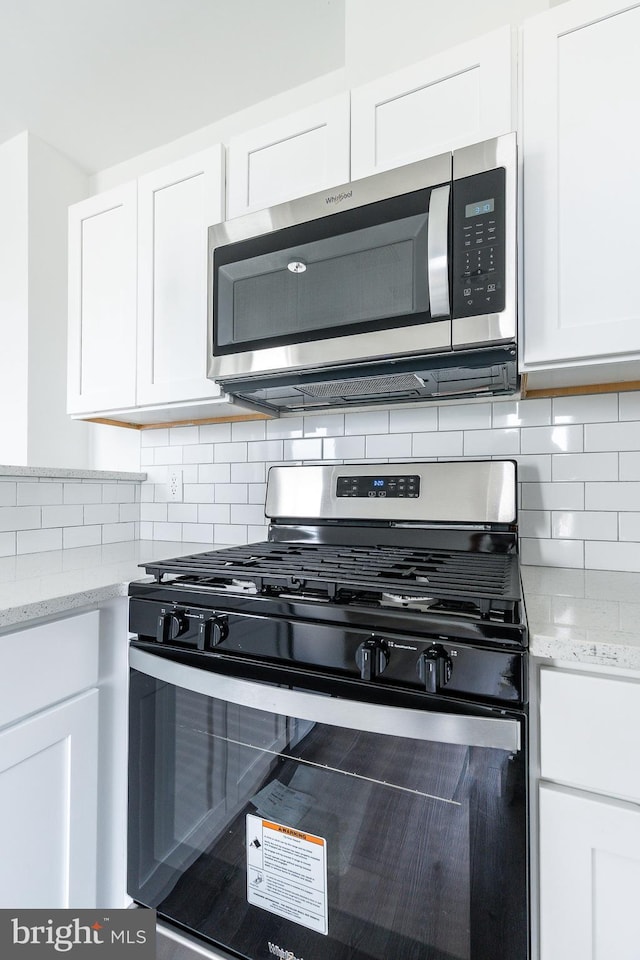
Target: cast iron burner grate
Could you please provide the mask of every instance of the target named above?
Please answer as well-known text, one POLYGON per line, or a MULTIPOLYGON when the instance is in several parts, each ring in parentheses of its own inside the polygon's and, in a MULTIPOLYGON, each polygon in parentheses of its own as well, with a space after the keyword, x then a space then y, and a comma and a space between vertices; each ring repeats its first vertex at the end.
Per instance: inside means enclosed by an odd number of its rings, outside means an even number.
POLYGON ((429 609, 474 614, 487 619, 494 616, 509 622, 515 621, 521 596, 517 556, 513 554, 495 554, 400 547, 311 544, 288 544, 265 542, 235 547, 145 564, 145 570, 160 582, 168 575, 178 578, 180 585, 205 586, 233 589, 249 583, 255 586, 255 592, 264 595, 301 595, 338 602, 374 602, 383 605, 423 605, 429 609))

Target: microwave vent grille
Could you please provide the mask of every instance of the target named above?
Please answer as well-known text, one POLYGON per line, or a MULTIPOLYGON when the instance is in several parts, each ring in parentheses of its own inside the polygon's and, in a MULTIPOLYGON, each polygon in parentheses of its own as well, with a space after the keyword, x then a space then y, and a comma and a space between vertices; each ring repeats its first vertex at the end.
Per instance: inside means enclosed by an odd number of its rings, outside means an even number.
POLYGON ((299 385, 295 388, 305 395, 318 399, 338 397, 369 396, 378 394, 417 393, 424 387, 424 382, 414 373, 392 375, 362 378, 312 384, 299 385))

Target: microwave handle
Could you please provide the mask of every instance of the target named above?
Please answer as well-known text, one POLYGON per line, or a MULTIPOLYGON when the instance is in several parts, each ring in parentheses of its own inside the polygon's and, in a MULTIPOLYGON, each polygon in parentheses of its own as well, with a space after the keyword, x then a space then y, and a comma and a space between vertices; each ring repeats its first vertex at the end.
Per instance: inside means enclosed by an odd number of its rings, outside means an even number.
POLYGON ((449 205, 451 186, 447 185, 432 189, 429 200, 428 221, 427 262, 431 317, 450 317, 449 272, 449 205))

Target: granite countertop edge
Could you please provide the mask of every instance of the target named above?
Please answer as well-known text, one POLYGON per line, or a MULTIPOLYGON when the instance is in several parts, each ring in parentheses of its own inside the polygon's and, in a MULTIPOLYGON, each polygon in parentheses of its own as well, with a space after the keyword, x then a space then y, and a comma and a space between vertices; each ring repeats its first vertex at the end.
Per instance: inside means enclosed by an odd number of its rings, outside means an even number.
POLYGON ((111 471, 69 468, 39 467, 4 465, 0 465, 0 478, 43 478, 77 480, 84 479, 98 481, 117 480, 133 482, 143 482, 147 477, 146 472, 111 471))

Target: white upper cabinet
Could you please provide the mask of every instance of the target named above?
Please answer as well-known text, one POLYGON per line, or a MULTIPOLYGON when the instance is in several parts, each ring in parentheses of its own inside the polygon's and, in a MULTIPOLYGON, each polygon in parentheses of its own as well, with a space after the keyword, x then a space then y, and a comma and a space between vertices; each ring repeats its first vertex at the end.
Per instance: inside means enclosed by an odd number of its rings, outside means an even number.
POLYGON ((640 355, 640 300, 638 296, 638 224, 640 220, 640 191, 638 187, 640 148, 637 119, 640 83, 640 4, 611 0, 571 0, 526 22, 523 31, 524 227, 524 355, 526 371, 571 362, 590 364, 594 359, 634 359, 632 354, 640 355))
POLYGON ((227 202, 227 220, 235 217, 344 183, 349 180, 349 94, 345 93, 326 100, 230 139, 228 149, 227 202))
POLYGON ((68 386, 67 407, 69 414, 133 405, 136 397, 136 297, 137 251, 136 222, 137 193, 135 181, 71 206, 69 213, 69 293, 68 386))
POLYGON ((507 26, 439 54, 429 59, 376 80, 353 90, 351 102, 352 120, 351 170, 352 180, 506 133, 514 128, 513 45, 511 28, 507 26))
POLYGON ((223 147, 218 145, 138 179, 138 293, 137 404, 163 403, 218 396, 221 389, 206 377, 207 337, 207 227, 223 220, 223 147))

